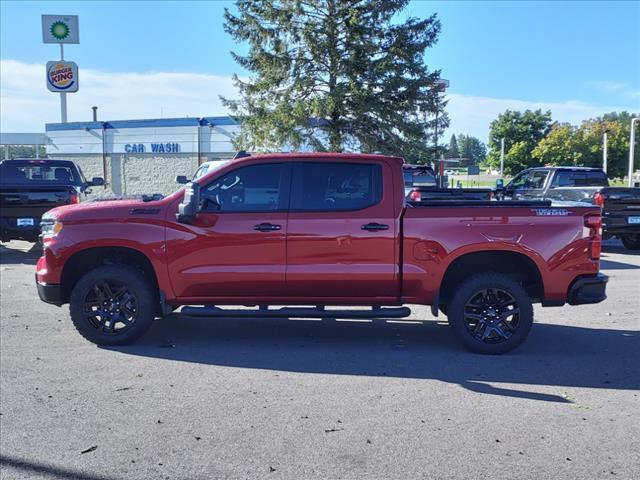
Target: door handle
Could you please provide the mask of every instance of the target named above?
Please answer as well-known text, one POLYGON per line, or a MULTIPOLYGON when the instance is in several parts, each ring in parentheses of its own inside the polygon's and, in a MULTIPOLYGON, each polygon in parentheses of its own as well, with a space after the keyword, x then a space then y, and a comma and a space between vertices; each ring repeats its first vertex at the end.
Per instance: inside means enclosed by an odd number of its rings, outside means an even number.
POLYGON ((265 222, 260 224, 254 225, 253 229, 257 231, 265 232, 272 231, 276 231, 281 230, 281 225, 273 224, 265 222))
POLYGON ((362 225, 360 229, 370 231, 375 231, 388 230, 389 226, 384 224, 374 223, 367 223, 369 224, 362 225))

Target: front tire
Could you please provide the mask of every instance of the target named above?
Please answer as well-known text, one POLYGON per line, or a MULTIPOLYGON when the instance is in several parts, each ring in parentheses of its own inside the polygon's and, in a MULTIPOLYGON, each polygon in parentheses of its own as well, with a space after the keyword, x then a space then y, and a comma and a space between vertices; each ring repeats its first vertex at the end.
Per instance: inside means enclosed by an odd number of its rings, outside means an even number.
POLYGON ((472 276, 460 284, 448 303, 448 314, 449 324, 457 338, 471 351, 483 354, 501 354, 512 350, 521 344, 529 334, 533 321, 533 307, 530 297, 519 283, 507 275, 495 273, 485 273, 472 276))
POLYGON ((640 250, 640 234, 624 234, 620 237, 623 244, 627 249, 634 250, 640 250))
POLYGON ((151 325, 155 317, 155 299, 156 295, 142 273, 135 269, 124 265, 105 265, 90 271, 79 280, 72 291, 70 301, 70 313, 74 326, 83 337, 93 343, 106 346, 127 344, 132 342, 144 334, 151 325))

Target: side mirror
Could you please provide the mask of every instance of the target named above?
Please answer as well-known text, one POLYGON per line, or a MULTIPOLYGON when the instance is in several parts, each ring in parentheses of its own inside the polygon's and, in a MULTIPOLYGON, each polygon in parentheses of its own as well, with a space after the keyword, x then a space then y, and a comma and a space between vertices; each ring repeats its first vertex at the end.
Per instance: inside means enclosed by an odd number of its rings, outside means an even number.
POLYGON ((497 180, 496 181, 496 190, 503 190, 504 188, 504 181, 503 179, 499 179, 497 180))
POLYGON ((190 181, 186 186, 183 201, 179 204, 176 218, 179 223, 192 224, 198 211, 200 204, 200 185, 190 181))
POLYGON ((104 186, 104 179, 101 177, 93 177, 91 181, 90 182, 89 181, 87 186, 104 186))
POLYGON ((179 175, 175 177, 175 182, 182 185, 183 184, 187 184, 189 181, 186 175, 179 175))

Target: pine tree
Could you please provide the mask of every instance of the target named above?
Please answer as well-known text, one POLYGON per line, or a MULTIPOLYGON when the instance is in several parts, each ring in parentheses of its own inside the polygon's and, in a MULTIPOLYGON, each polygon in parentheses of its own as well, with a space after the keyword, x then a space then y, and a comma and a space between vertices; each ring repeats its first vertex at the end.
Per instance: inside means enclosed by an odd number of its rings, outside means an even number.
POLYGON ((451 158, 458 158, 460 157, 460 153, 458 147, 458 145, 455 134, 452 134, 447 152, 448 156, 451 158))
MULTIPOLYGON (((241 121, 242 128, 237 140, 238 146, 256 150, 281 150, 285 145, 295 149, 304 146, 318 150, 375 152, 403 156, 409 160, 425 159, 435 128, 434 120, 429 120, 437 108, 441 113, 446 103, 440 99, 434 83, 439 79, 440 70, 430 70, 424 62, 424 52, 437 41, 441 25, 435 14, 425 19, 410 18, 399 23, 397 15, 406 7, 408 0, 237 0, 237 15, 225 10, 225 30, 238 41, 247 43, 249 47, 247 55, 233 54, 238 64, 250 73, 248 78, 234 77, 240 94, 240 100, 223 99, 233 115, 241 121)), ((448 124, 447 115, 440 113, 437 126, 440 133, 448 124)))

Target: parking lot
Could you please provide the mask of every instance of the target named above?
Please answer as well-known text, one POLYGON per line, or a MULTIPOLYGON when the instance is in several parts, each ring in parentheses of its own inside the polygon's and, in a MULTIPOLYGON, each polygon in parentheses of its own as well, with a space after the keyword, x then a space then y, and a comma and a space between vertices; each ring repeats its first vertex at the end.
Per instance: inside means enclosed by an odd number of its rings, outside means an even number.
POLYGON ((162 320, 136 345, 101 349, 83 340, 73 329, 66 307, 58 308, 38 301, 33 278, 38 249, 20 241, 1 248, 0 425, 3 479, 42 478, 78 479, 349 478, 495 479, 500 478, 637 478, 640 471, 640 316, 640 256, 623 249, 618 241, 607 241, 601 267, 610 276, 607 301, 593 306, 536 309, 536 324, 527 342, 513 353, 498 357, 469 354, 452 338, 442 317, 434 319, 426 307, 415 307, 410 322, 377 322, 193 319, 174 314, 162 320))

